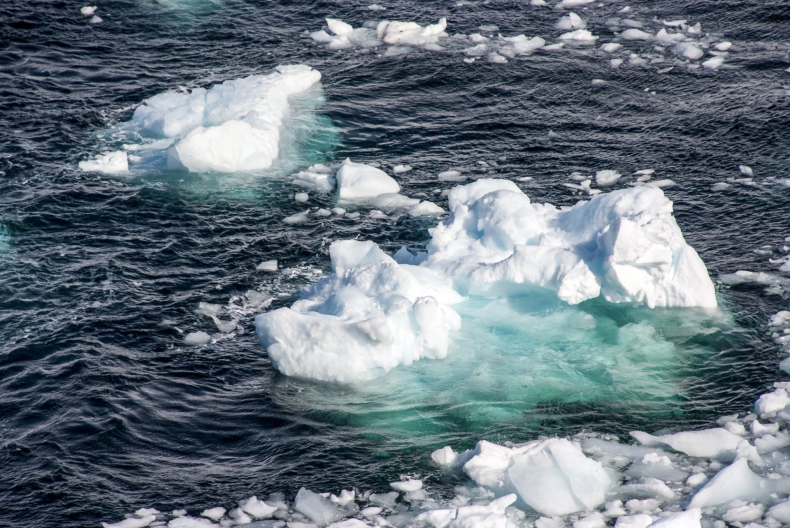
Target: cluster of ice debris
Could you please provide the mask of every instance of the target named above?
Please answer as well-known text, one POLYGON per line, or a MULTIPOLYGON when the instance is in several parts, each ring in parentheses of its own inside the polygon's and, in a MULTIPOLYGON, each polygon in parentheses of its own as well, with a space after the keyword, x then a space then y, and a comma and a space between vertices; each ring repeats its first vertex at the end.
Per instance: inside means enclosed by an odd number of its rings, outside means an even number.
POLYGON ((759 397, 752 414, 720 417, 718 428, 654 436, 640 431, 630 433, 637 443, 625 443, 613 436, 585 433, 569 439, 545 438, 520 444, 479 442, 475 448, 458 454, 449 446, 431 453, 432 462, 448 471, 464 471, 472 483, 456 487, 452 499, 423 489, 423 481, 412 478, 390 484, 392 490, 378 493, 343 490, 340 494, 318 493, 302 488, 290 504, 280 492, 270 495, 266 501, 251 496, 229 510, 221 506, 205 510, 199 516, 189 517, 184 509, 166 515, 152 508, 141 509, 114 524, 103 523, 104 528, 140 528, 165 525, 169 528, 205 528, 243 525, 252 528, 363 528, 368 526, 430 528, 601 528, 724 528, 727 524, 740 528, 777 528, 790 522, 790 435, 786 430, 790 417, 790 383, 777 383, 775 391, 759 397))
MULTIPOLYGON (((485 58, 488 62, 504 64, 521 55, 528 55, 537 51, 553 52, 568 46, 588 46, 597 44, 604 39, 592 33, 588 26, 589 21, 573 12, 559 18, 555 27, 557 34, 552 37, 517 35, 504 37, 495 25, 481 25, 478 32, 467 34, 459 33, 447 34, 447 18, 442 18, 437 24, 422 26, 415 22, 383 21, 367 21, 358 29, 338 19, 326 18, 326 28, 309 34, 314 41, 333 50, 354 48, 362 51, 386 47, 383 55, 387 57, 405 55, 416 49, 464 54, 464 62, 471 63, 480 58, 485 58)), ((643 21, 618 16, 601 21, 599 25, 607 27, 612 34, 612 40, 600 45, 601 56, 606 57, 612 67, 617 68, 624 64, 635 66, 656 66, 662 74, 678 66, 694 70, 700 67, 713 70, 722 66, 730 52, 733 44, 715 35, 703 33, 700 23, 691 24, 686 20, 659 20, 643 21)), ((628 14, 628 9, 617 14, 628 14)))
POLYGON ((348 383, 380 377, 399 365, 407 366, 422 358, 442 359, 447 355, 451 331, 458 329, 462 322, 453 307, 470 295, 501 299, 538 290, 555 292, 558 298, 573 305, 599 296, 612 303, 638 303, 653 307, 717 307, 714 288, 705 266, 693 248, 686 244, 672 214, 672 204, 659 188, 639 186, 601 194, 567 209, 547 204, 533 204, 517 185, 508 180, 482 179, 470 184, 456 187, 448 194, 450 217, 433 229, 427 252, 414 255, 404 247, 390 257, 374 243, 355 240, 335 241, 329 249, 333 274, 302 291, 302 298, 291 307, 267 312, 256 317, 256 330, 275 367, 284 374, 326 381, 348 383))
POLYGON ((289 97, 308 90, 321 80, 320 72, 304 65, 278 66, 276 72, 266 75, 256 75, 223 82, 208 89, 198 88, 188 91, 163 93, 145 100, 135 111, 131 120, 121 125, 140 140, 136 143, 124 145, 124 150, 107 153, 79 163, 81 170, 117 174, 129 172, 128 163, 143 162, 145 158, 158 157, 166 152, 166 167, 171 170, 227 173, 267 169, 278 156, 281 126, 289 110, 289 97))

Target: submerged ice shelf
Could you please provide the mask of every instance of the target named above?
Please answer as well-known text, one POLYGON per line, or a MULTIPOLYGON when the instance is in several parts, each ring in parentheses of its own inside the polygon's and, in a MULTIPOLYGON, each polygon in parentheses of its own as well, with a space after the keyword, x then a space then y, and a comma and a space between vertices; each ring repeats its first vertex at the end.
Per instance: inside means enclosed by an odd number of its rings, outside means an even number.
POLYGON ((599 195, 564 211, 549 204, 533 204, 514 183, 504 180, 481 180, 455 188, 449 195, 450 217, 433 230, 427 253, 413 255, 404 248, 391 257, 373 243, 354 240, 335 242, 330 248, 333 275, 303 290, 302 298, 291 307, 260 314, 256 319, 257 334, 277 369, 287 375, 347 383, 380 377, 400 365, 409 365, 422 358, 442 359, 447 356, 451 333, 463 324, 457 310, 467 296, 504 299, 532 292, 554 292, 558 298, 572 305, 600 297, 611 303, 636 303, 654 307, 717 307, 714 287, 700 258, 685 242, 672 214, 672 204, 658 188, 637 187, 599 195))
POLYGON ((196 88, 189 92, 167 92, 147 99, 136 109, 131 120, 118 126, 114 134, 127 141, 122 150, 110 153, 79 163, 82 170, 116 174, 128 171, 127 162, 160 165, 170 170, 203 173, 232 173, 268 169, 280 153, 280 145, 283 123, 290 112, 289 98, 307 91, 321 80, 320 72, 304 65, 278 66, 276 72, 266 75, 257 75, 226 81, 208 89, 196 88))

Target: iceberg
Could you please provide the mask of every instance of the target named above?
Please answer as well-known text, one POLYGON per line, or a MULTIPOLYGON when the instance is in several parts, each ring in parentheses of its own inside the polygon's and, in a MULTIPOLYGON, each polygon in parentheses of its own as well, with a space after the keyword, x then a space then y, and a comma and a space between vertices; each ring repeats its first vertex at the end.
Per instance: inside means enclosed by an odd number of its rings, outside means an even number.
MULTIPOLYGON (((329 249, 333 275, 302 290, 301 299, 292 306, 257 315, 255 323, 258 336, 277 369, 284 374, 317 380, 350 383, 380 377, 399 365, 407 366, 422 358, 443 359, 448 353, 451 331, 459 329, 462 321, 454 307, 469 297, 506 298, 536 292, 551 292, 570 305, 599 297, 613 303, 645 304, 649 307, 717 307, 714 287, 699 256, 685 242, 672 214, 672 204, 658 188, 636 187, 602 194, 564 211, 549 204, 534 204, 514 183, 504 180, 485 179, 454 188, 448 195, 450 217, 435 228, 425 254, 414 255, 404 249, 389 257, 375 243, 352 240, 334 242, 329 249)), ((349 164, 348 168, 373 177, 377 183, 371 187, 378 193, 384 174, 370 173, 370 167, 349 164)), ((342 190, 346 177, 338 173, 338 181, 342 190)), ((372 192, 351 194, 364 197, 372 192)))

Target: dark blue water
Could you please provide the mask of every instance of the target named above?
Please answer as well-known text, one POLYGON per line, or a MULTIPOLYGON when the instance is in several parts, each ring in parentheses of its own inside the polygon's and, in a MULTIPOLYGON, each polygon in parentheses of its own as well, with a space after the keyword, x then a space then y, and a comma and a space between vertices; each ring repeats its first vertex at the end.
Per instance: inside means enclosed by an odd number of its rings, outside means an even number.
MULTIPOLYGON (((290 199, 294 188, 282 177, 218 184, 203 176, 112 178, 79 172, 76 163, 103 149, 99 131, 130 117, 134 104, 161 92, 272 71, 279 63, 307 63, 322 72, 325 103, 319 112, 334 128, 330 135, 300 135, 305 162, 343 160, 414 165, 400 180, 408 194, 441 201, 437 172, 462 166, 476 176, 535 178, 523 187, 534 201, 570 205, 580 198, 563 185, 572 171, 656 169, 656 176, 678 183, 666 190, 688 242, 697 249, 714 277, 740 269, 775 271, 760 246, 780 247, 789 233, 790 190, 765 179, 790 177, 790 46, 790 6, 785 2, 660 1, 633 5, 629 17, 641 20, 687 18, 735 43, 726 66, 718 71, 624 67, 614 70, 595 47, 540 53, 502 65, 462 62, 462 54, 420 51, 395 59, 357 51, 332 52, 316 45, 304 34, 321 28, 324 16, 335 16, 359 26, 366 20, 386 18, 431 23, 447 15, 450 32, 474 33, 481 24, 496 24, 503 34, 540 35, 553 42, 559 10, 530 8, 525 2, 390 2, 384 15, 366 10, 367 2, 189 2, 109 1, 98 4, 104 23, 91 26, 79 12, 80 3, 11 0, 0 6, 0 470, 0 526, 93 526, 144 506, 197 510, 256 494, 284 492, 290 497, 302 484, 323 492, 351 486, 380 489, 404 472, 419 472, 437 489, 461 477, 437 473, 429 463, 429 450, 449 444, 465 448, 481 438, 518 440, 590 430, 622 434, 636 427, 653 430, 704 426, 723 414, 744 411, 777 376, 778 349, 765 334, 767 317, 785 304, 751 287, 718 290, 732 324, 702 338, 674 332, 684 317, 665 313, 665 337, 686 354, 664 371, 679 389, 655 406, 603 396, 506 401, 507 419, 478 419, 490 406, 484 391, 467 411, 425 404, 392 412, 390 396, 291 380, 278 375, 253 335, 252 314, 241 320, 242 334, 207 347, 185 348, 179 331, 209 330, 211 322, 193 312, 200 301, 222 304, 252 288, 280 294, 274 306, 287 305, 328 266, 327 247, 332 240, 357 237, 375 240, 388 250, 424 245, 431 220, 316 219, 295 228, 279 220, 304 209, 290 199), (760 184, 713 193, 710 184, 738 175, 739 164, 751 165, 760 184), (255 265, 276 258, 286 273, 261 274, 255 265), (430 416, 431 427, 418 419, 412 429, 405 426, 414 414, 430 416)), ((579 9, 593 32, 608 41, 607 21, 624 3, 579 9)), ((625 326, 645 314, 593 303, 584 309, 625 326)), ((333 206, 331 196, 312 205, 333 206)), ((637 51, 653 45, 626 44, 637 51)))

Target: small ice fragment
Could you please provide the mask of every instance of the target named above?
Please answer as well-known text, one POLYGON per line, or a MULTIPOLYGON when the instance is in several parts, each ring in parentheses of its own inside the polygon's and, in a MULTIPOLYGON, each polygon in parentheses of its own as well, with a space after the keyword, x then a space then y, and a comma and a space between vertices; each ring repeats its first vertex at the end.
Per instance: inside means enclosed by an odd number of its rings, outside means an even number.
POLYGON ((668 27, 680 27, 686 24, 687 20, 683 19, 685 20, 675 20, 669 21, 663 20, 663 24, 668 27))
POLYGON ((701 528, 701 510, 698 508, 690 508, 685 511, 673 514, 666 517, 661 517, 650 525, 653 528, 701 528))
POLYGON ((732 186, 728 183, 724 182, 717 182, 711 186, 711 190, 715 192, 717 192, 725 190, 731 187, 732 186))
POLYGON ((197 346, 200 345, 204 345, 210 342, 211 338, 207 333, 200 331, 187 334, 184 339, 184 343, 187 345, 197 346))
POLYGON ((318 524, 323 525, 338 521, 344 518, 345 516, 338 507, 327 499, 302 487, 295 498, 294 509, 306 516, 318 524))
POLYGON ((462 175, 461 171, 453 170, 448 170, 438 174, 439 181, 446 181, 459 182, 466 181, 467 177, 462 175))
POLYGON ((743 174, 749 177, 753 177, 753 170, 748 166, 744 165, 740 165, 739 167, 739 171, 743 174))
POLYGON ((549 5, 544 1, 546 0, 530 0, 530 5, 536 7, 540 7, 549 5))
POLYGON ((649 187, 660 188, 665 188, 670 187, 675 185, 674 181, 670 179, 664 179, 660 180, 656 180, 652 181, 646 183, 645 186, 649 187))
POLYGON ((341 216, 345 214, 346 213, 346 209, 338 207, 336 207, 331 209, 332 213, 333 213, 338 216, 341 216))
POLYGON ((564 7, 573 7, 592 3, 596 0, 562 0, 557 6, 564 7))
POLYGON ((300 203, 306 203, 309 199, 309 194, 307 193, 296 193, 294 197, 295 201, 299 202, 300 203))
POLYGON ((389 483, 394 490, 405 493, 409 492, 413 492, 422 489, 423 484, 421 480, 409 480, 389 483))
POLYGON ((632 436, 643 445, 650 446, 666 445, 677 451, 683 452, 690 456, 698 457, 715 458, 727 454, 734 454, 738 445, 743 439, 739 436, 732 433, 722 428, 714 428, 705 430, 681 432, 657 437, 640 431, 630 432, 632 436))
POLYGON ((635 170, 634 174, 643 175, 651 175, 655 173, 655 169, 641 169, 636 171, 635 170))
POLYGON ((103 22, 103 19, 96 15, 94 15, 89 21, 90 24, 98 24, 103 22))
POLYGON ((603 186, 607 186, 611 185, 615 183, 621 178, 621 174, 613 170, 603 170, 601 171, 597 171, 595 179, 597 184, 603 186))
POLYGON ((489 62, 496 64, 503 64, 508 63, 508 60, 503 56, 497 53, 493 52, 488 54, 487 58, 489 62))
POLYGON ((375 219, 387 219, 388 217, 385 213, 379 210, 370 210, 369 216, 370 218, 375 219))
POLYGON ((750 425, 751 433, 755 436, 761 436, 767 434, 776 434, 779 430, 779 425, 775 423, 768 424, 764 425, 757 420, 753 420, 750 425))
POLYGON ((583 29, 586 27, 586 23, 575 13, 572 12, 567 15, 562 17, 555 26, 557 30, 567 31, 565 30, 583 29))
POLYGON ((384 193, 397 193, 401 190, 399 184, 391 177, 379 169, 368 165, 352 162, 347 157, 336 174, 339 190, 339 199, 344 200, 354 200, 369 199, 384 193))
POLYGON ((187 514, 187 510, 183 509, 175 509, 177 510, 173 510, 171 514, 175 517, 181 517, 187 514))
POLYGON ((572 32, 562 34, 559 38, 566 41, 585 42, 593 42, 599 38, 591 33, 591 32, 585 29, 579 29, 572 32))
POLYGON ((645 528, 653 523, 653 519, 650 515, 644 514, 635 514, 637 515, 622 516, 618 518, 615 524, 615 528, 645 528))
POLYGON ((141 508, 134 512, 134 515, 141 518, 151 515, 155 515, 161 512, 154 508, 141 508))
POLYGON ((631 7, 630 6, 626 6, 624 7, 617 12, 623 13, 626 13, 631 11, 631 7))
POLYGON ((360 513, 363 517, 370 519, 380 514, 384 509, 380 507, 368 507, 361 510, 360 513))
POLYGON ((544 50, 549 51, 553 51, 560 50, 564 48, 564 43, 555 43, 557 44, 548 45, 543 48, 544 50))
POLYGON ((237 325, 237 321, 233 320, 226 322, 220 321, 216 316, 212 315, 209 317, 211 317, 218 329, 222 333, 229 333, 236 329, 237 325))
POLYGON ((741 505, 737 505, 729 508, 722 517, 723 520, 729 523, 733 523, 738 522, 742 523, 761 520, 765 511, 765 506, 761 504, 751 503, 741 505))
POLYGON ((378 4, 372 4, 368 6, 368 9, 372 11, 381 11, 386 10, 386 7, 384 7, 378 4))
POLYGON ((226 512, 226 509, 222 507, 216 507, 210 509, 204 510, 201 514, 201 516, 206 517, 212 520, 217 521, 223 517, 226 512))
POLYGON ((518 177, 514 180, 521 182, 528 182, 533 181, 534 178, 532 177, 518 177))
POLYGON ((332 212, 329 210, 324 208, 320 208, 315 212, 315 216, 322 217, 328 217, 332 215, 332 212))
POLYGON ((394 508, 396 504, 396 500, 399 495, 398 492, 393 491, 393 492, 378 494, 372 494, 369 498, 369 502, 380 506, 390 508, 394 508))
POLYGON ((240 501, 239 504, 240 509, 246 513, 257 519, 263 519, 271 517, 273 513, 278 509, 260 500, 255 495, 244 501, 240 501))
POLYGON ((743 436, 747 434, 746 428, 742 424, 735 422, 726 422, 723 427, 728 431, 734 434, 738 435, 743 436))
POLYGON ((127 152, 121 151, 115 151, 96 156, 94 159, 79 162, 78 166, 82 171, 89 172, 97 172, 110 175, 129 173, 127 152))
POLYGON ((353 212, 351 213, 347 213, 346 212, 345 217, 351 219, 355 219, 359 217, 361 213, 357 212, 353 212))
POLYGON ((594 86, 606 85, 606 81, 602 79, 593 79, 590 83, 594 86))
POLYGON ((287 217, 282 220, 283 223, 290 225, 295 225, 302 224, 308 221, 308 217, 306 212, 302 213, 298 213, 287 217))
POLYGON ((198 307, 194 312, 200 315, 217 315, 222 310, 222 306, 218 304, 214 304, 205 302, 199 302, 198 307))
POLYGON ((769 509, 765 516, 776 520, 780 522, 785 525, 790 524, 790 500, 786 501, 778 504, 769 509))
POLYGON ((609 42, 611 43, 606 43, 601 46, 600 49, 605 52, 608 53, 612 53, 616 51, 622 47, 622 45, 618 43, 617 43, 609 42))
POLYGON ((337 19, 325 18, 328 28, 336 35, 341 36, 347 35, 353 32, 353 27, 350 25, 340 20, 337 19))
POLYGON ((410 207, 408 210, 409 215, 414 217, 425 216, 431 216, 444 214, 444 209, 430 201, 423 201, 418 204, 410 207))
POLYGON ((499 30, 499 27, 495 25, 482 25, 478 27, 481 31, 490 32, 495 32, 499 30))
POLYGON ((595 512, 578 520, 573 523, 573 528, 606 528, 606 518, 601 512, 595 512))
POLYGON ((278 260, 269 260, 260 263, 256 267, 256 271, 277 271, 278 267, 278 260))
POLYGON ((251 306, 263 309, 271 305, 273 298, 270 294, 264 292, 260 292, 255 290, 248 290, 245 294, 246 299, 247 299, 251 306))
POLYGON ((635 28, 631 28, 624 31, 620 34, 620 37, 629 40, 649 40, 653 38, 653 34, 635 28))
POLYGON ((253 518, 248 515, 239 508, 235 508, 229 512, 228 516, 238 525, 252 524, 253 518))
POLYGON ((446 447, 434 451, 431 455, 432 460, 440 466, 449 467, 458 465, 459 461, 459 454, 454 451, 450 446, 444 446, 446 447))
POLYGON ((97 6, 83 6, 80 10, 81 14, 85 16, 93 16, 97 9, 97 6))
POLYGON ((341 490, 340 496, 330 495, 330 501, 341 506, 344 506, 355 500, 355 491, 350 491, 343 489, 345 490, 341 490))
POLYGON ((732 46, 732 43, 728 41, 724 41, 726 42, 721 42, 714 45, 714 48, 718 50, 719 51, 725 51, 729 50, 732 46))
POLYGON ((715 56, 701 63, 702 67, 709 69, 717 69, 724 63, 725 57, 723 56, 715 56))
POLYGON ((708 481, 708 477, 703 473, 697 473, 692 475, 687 478, 686 483, 689 487, 695 488, 700 486, 708 481))
POLYGON ((681 42, 674 46, 674 52, 683 57, 687 58, 691 60, 697 60, 701 58, 704 54, 702 50, 698 47, 693 44, 686 42, 681 42))
POLYGON ((396 175, 397 174, 403 173, 412 170, 412 167, 408 165, 397 165, 393 167, 393 171, 396 175))
POLYGON ((147 515, 140 518, 128 518, 117 523, 101 523, 103 528, 142 528, 146 527, 156 520, 156 515, 147 515))
POLYGON ((617 68, 623 63, 623 59, 611 59, 610 62, 610 66, 613 68, 617 68))

